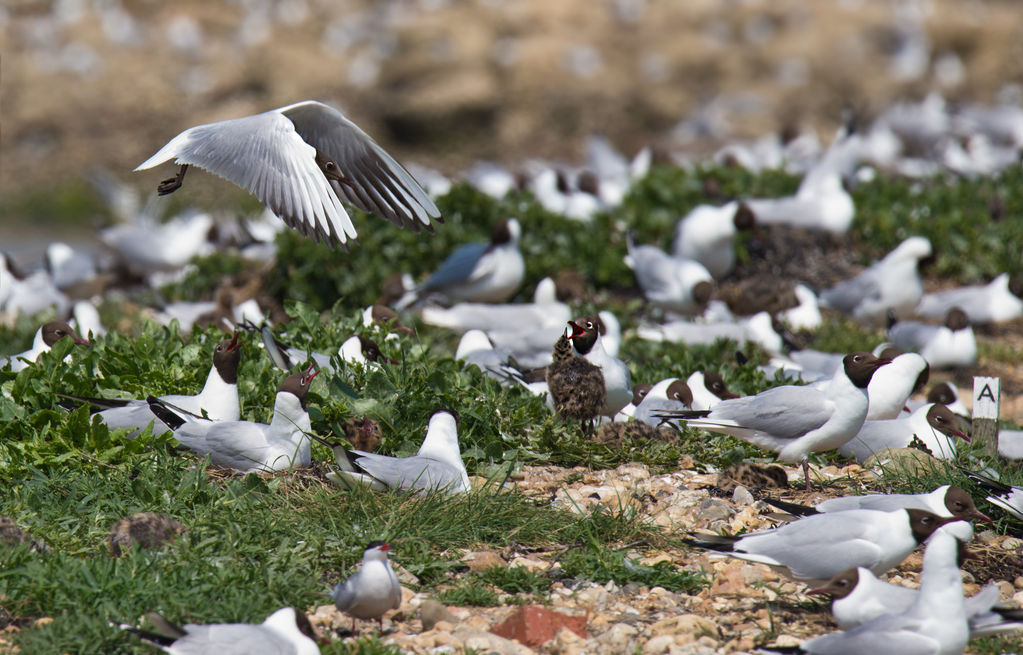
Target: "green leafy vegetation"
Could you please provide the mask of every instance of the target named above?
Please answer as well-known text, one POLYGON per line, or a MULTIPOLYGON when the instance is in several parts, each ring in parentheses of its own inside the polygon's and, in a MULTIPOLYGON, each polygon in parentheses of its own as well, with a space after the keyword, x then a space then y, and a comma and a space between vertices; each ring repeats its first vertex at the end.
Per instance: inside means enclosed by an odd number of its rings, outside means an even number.
MULTIPOLYGON (((624 332, 622 349, 637 383, 688 375, 697 369, 717 370, 735 393, 754 393, 787 380, 766 378, 756 367, 768 358, 752 346, 742 347, 745 363, 738 363, 734 341, 698 347, 641 341, 634 335, 646 309, 624 289, 634 281, 623 261, 626 230, 635 228, 638 242, 669 247, 676 220, 696 204, 793 192, 799 179, 777 171, 754 175, 737 168, 657 168, 633 189, 621 208, 600 215, 587 227, 543 210, 528 193, 513 193, 498 202, 462 184, 439 201, 446 222, 428 239, 355 212, 361 243, 342 255, 287 230, 278 237, 279 258, 266 278, 268 292, 282 301, 292 321, 274 330, 288 344, 333 353, 351 333, 372 337, 397 364, 347 366, 317 376, 308 398, 313 430, 322 437, 344 439, 344 421, 367 414, 381 425, 385 454, 408 455, 419 449, 430 414, 441 406, 459 412, 462 453, 471 473, 491 480, 484 488, 461 497, 339 491, 322 480, 333 464, 330 450, 315 444, 313 470, 266 476, 224 475, 178 447, 172 436, 144 432, 134 439, 90 419, 87 409, 65 410, 60 395, 134 397, 199 391, 208 375, 213 347, 226 335, 209 327, 184 336, 176 325, 133 324, 131 334, 110 333, 82 349, 64 341, 24 372, 0 372, 0 511, 51 547, 47 555, 21 547, 0 547, 0 608, 25 623, 45 616, 59 619, 16 634, 21 653, 152 651, 108 625, 108 621, 134 622, 151 609, 177 622, 260 621, 278 607, 324 604, 330 587, 355 569, 367 541, 382 538, 394 544, 393 559, 417 578, 417 587, 450 604, 485 605, 547 598, 553 578, 516 567, 465 574, 459 557, 469 548, 525 548, 553 551, 564 578, 642 585, 694 593, 709 583, 704 575, 666 564, 639 564, 642 551, 676 544, 635 512, 569 513, 509 490, 506 479, 525 463, 604 468, 640 461, 659 471, 676 469, 684 456, 702 468, 723 466, 766 453, 735 439, 686 429, 675 442, 600 443, 549 413, 541 400, 518 388, 508 388, 453 359, 456 336, 427 326, 393 340, 361 324, 361 309, 375 300, 383 282, 394 273, 426 274, 462 242, 487 239, 492 222, 513 215, 523 223, 527 278, 519 299, 527 299, 536 281, 565 269, 580 271, 597 295, 572 307, 580 314, 608 308, 620 317, 624 332), (107 533, 116 520, 141 510, 173 514, 188 530, 172 545, 115 559, 107 553, 107 533)), ((873 181, 857 188, 854 236, 867 262, 913 233, 931 237, 938 255, 930 272, 948 281, 977 282, 1003 271, 1022 273, 1023 196, 1019 169, 988 180, 873 181), (1006 219, 990 220, 989 207, 996 196, 1006 219)), ((277 385, 284 376, 262 352, 258 334, 245 332, 239 382, 243 419, 268 421, 277 385)), ((197 260, 195 271, 163 293, 173 299, 209 298, 225 277, 243 274, 250 265, 221 255, 197 260)), ((841 319, 828 319, 814 338, 813 347, 832 351, 869 350, 884 336, 841 319)), ((919 492, 952 482, 984 497, 955 464, 931 474, 889 470, 879 484, 889 491, 919 492)), ((27 349, 42 317, 22 317, 0 328, 0 353, 27 349)), ((324 653, 396 653, 374 637, 349 645, 332 643, 324 653)), ((982 356, 1018 363, 1018 353, 998 343, 981 345, 982 356)), ((995 508, 979 503, 1003 531, 1020 527, 995 508)), ((1004 481, 1023 485, 1020 469, 995 463, 1004 481)), ((983 446, 961 447, 957 464, 967 465, 983 446)), ((997 652, 1004 642, 985 639, 976 652, 997 652)), ((839 461, 835 454, 814 455, 815 462, 839 461)), ((104 318, 120 316, 121 307, 105 307, 104 318)))

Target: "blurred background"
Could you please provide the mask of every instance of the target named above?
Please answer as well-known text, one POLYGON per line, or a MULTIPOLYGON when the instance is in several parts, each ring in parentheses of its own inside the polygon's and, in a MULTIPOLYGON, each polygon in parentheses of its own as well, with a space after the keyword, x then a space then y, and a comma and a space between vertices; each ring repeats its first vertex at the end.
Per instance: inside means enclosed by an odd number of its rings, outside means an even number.
MULTIPOLYGON (((1018 1, 910 0, 688 0, 682 3, 639 0, 258 0, 157 2, 144 0, 5 0, 0 9, 2 156, 0 160, 0 215, 10 235, 11 221, 81 214, 89 204, 82 178, 97 166, 146 188, 170 174, 170 168, 132 175, 131 170, 181 130, 196 124, 255 113, 304 99, 319 99, 337 106, 403 161, 414 161, 453 175, 481 158, 512 165, 531 157, 570 162, 580 159, 586 135, 600 133, 628 155, 645 145, 698 158, 731 141, 771 134, 790 136, 814 130, 826 145, 848 109, 864 121, 898 101, 918 101, 935 91, 947 102, 1019 103, 1023 78, 1023 7, 1018 1)), ((209 194, 234 193, 232 185, 217 182, 209 194)))

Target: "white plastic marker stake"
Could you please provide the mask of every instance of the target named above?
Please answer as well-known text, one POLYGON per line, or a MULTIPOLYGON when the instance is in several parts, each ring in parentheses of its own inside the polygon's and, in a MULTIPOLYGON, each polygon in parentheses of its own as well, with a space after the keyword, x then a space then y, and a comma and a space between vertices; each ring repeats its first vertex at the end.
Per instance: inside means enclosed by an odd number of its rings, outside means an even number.
POLYGON ((1000 378, 974 376, 972 437, 985 444, 989 453, 997 453, 998 433, 998 423, 1000 399, 1000 378))

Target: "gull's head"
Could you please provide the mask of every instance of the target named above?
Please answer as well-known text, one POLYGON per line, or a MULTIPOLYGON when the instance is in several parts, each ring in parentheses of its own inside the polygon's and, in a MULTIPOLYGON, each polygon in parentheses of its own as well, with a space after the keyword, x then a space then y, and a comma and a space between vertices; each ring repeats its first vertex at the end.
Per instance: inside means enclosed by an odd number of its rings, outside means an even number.
POLYGON ((571 340, 575 351, 580 354, 584 355, 590 352, 597 343, 599 336, 598 320, 591 317, 581 317, 574 320, 568 321, 568 326, 572 329, 571 333, 565 335, 571 340))
POLYGON ((89 341, 79 336, 71 326, 62 321, 51 321, 41 327, 41 333, 43 341, 47 346, 51 347, 56 344, 59 340, 69 336, 76 345, 90 345, 89 341))
POLYGON ((383 541, 378 540, 368 543, 365 549, 363 559, 368 560, 384 561, 388 559, 388 554, 391 549, 391 545, 383 541))
POLYGON ((963 489, 957 486, 949 486, 944 497, 944 505, 953 516, 964 521, 977 520, 983 521, 989 523, 993 523, 992 519, 979 511, 976 507, 972 497, 963 489))
POLYGON ((854 385, 862 389, 866 389, 875 371, 880 367, 889 363, 890 360, 878 358, 867 352, 856 352, 845 356, 843 360, 843 365, 845 374, 854 385))
POLYGON ((491 245, 496 247, 507 244, 518 244, 521 237, 521 225, 515 218, 511 218, 495 223, 491 231, 491 245))
POLYGON ((216 346, 213 356, 213 363, 218 372, 223 380, 229 384, 235 384, 237 381, 237 372, 240 361, 241 350, 239 340, 239 333, 237 330, 233 335, 232 339, 222 341, 216 346))
POLYGON ((927 411, 926 418, 927 422, 931 427, 947 437, 958 437, 964 439, 968 444, 971 440, 968 435, 957 428, 958 420, 954 413, 945 406, 940 404, 935 404, 927 411))
POLYGON ((290 393, 299 399, 302 407, 305 408, 305 402, 309 387, 316 376, 320 372, 315 367, 315 365, 311 365, 308 369, 290 375, 283 380, 279 388, 278 393, 290 393))
POLYGON ((849 595, 857 586, 859 579, 859 571, 856 567, 837 574, 824 585, 807 591, 807 595, 829 595, 835 600, 843 598, 849 595))

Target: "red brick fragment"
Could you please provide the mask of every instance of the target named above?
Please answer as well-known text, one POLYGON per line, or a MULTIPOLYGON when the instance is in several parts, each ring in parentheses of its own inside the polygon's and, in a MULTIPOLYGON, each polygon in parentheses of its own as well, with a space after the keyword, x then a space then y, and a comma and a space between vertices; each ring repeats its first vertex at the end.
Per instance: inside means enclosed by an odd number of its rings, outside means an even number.
POLYGON ((561 627, 565 627, 584 639, 587 638, 586 626, 587 618, 583 616, 571 616, 537 606, 530 605, 521 607, 502 623, 490 631, 501 637, 518 641, 526 646, 534 649, 553 638, 561 627))

